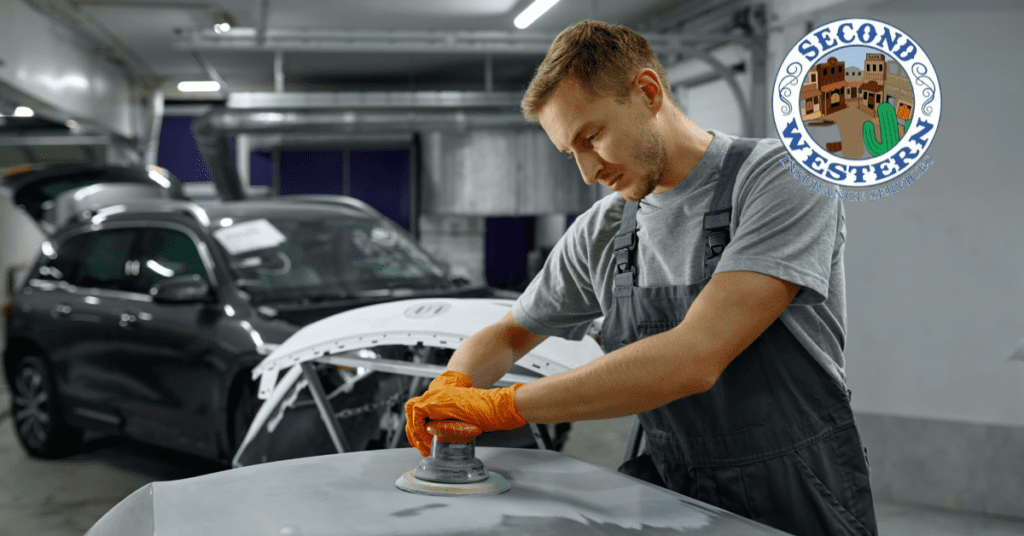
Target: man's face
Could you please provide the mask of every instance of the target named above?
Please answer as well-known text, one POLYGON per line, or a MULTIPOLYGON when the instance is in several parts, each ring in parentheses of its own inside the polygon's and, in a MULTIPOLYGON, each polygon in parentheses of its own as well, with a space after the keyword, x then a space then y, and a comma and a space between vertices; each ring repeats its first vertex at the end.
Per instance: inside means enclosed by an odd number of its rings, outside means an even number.
POLYGON ((625 104, 609 96, 596 97, 584 91, 573 78, 565 78, 538 112, 539 122, 557 148, 575 158, 584 180, 588 184, 598 182, 619 193, 627 200, 639 200, 653 191, 658 185, 664 171, 666 152, 661 139, 649 124, 650 112, 637 91, 625 104))

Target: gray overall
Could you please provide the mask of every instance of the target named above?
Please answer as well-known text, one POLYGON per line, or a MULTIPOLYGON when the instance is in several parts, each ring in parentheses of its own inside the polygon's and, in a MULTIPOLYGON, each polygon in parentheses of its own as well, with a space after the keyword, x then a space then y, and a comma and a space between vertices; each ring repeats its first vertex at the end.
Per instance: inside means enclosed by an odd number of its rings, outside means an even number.
MULTIPOLYGON (((619 470, 765 524, 798 535, 854 535, 877 534, 866 458, 849 402, 849 392, 844 392, 778 319, 725 369, 712 390, 680 399, 638 416, 646 438, 645 454, 626 462, 619 470)), ((627 202, 615 241, 614 304, 604 320, 600 342, 607 353, 643 338, 666 331, 681 322, 694 299, 709 280, 727 242, 734 177, 757 141, 738 139, 728 149, 709 211, 704 216, 705 251, 704 278, 695 284, 670 287, 642 288, 635 286, 636 214, 638 202, 627 202)))

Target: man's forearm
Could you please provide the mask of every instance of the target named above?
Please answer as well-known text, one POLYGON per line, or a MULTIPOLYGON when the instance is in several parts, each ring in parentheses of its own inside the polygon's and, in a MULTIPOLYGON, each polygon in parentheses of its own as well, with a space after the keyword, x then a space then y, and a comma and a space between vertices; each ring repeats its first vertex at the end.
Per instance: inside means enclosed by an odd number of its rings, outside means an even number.
POLYGON ((677 333, 668 332, 646 338, 612 352, 582 367, 530 382, 516 391, 515 404, 520 416, 529 423, 552 423, 611 418, 630 415, 656 408, 682 397, 707 391, 714 383, 719 371, 707 360, 702 358, 703 351, 696 340, 681 340, 677 333))
POLYGON ((716 274, 692 303, 680 325, 665 332, 642 339, 608 354, 582 367, 531 382, 516 391, 515 404, 520 416, 529 422, 546 423, 618 417, 656 408, 680 398, 709 390, 732 360, 753 342, 788 306, 799 290, 800 286, 774 277, 754 272, 735 271, 716 274))
POLYGON ((466 340, 455 352, 449 362, 448 369, 468 374, 472 379, 474 388, 488 388, 508 372, 515 360, 514 350, 508 345, 504 330, 496 323, 476 333, 466 340))

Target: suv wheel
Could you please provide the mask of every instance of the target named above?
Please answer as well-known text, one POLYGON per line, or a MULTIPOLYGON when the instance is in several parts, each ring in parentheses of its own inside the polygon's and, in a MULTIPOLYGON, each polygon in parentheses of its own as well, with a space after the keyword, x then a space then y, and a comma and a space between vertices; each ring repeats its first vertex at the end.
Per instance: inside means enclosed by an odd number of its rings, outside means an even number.
POLYGON ((11 413, 16 431, 20 441, 30 455, 46 458, 60 457, 73 452, 82 442, 83 432, 64 423, 59 412, 53 380, 45 363, 41 358, 34 356, 26 356, 19 361, 10 380, 12 392, 12 409, 11 413))

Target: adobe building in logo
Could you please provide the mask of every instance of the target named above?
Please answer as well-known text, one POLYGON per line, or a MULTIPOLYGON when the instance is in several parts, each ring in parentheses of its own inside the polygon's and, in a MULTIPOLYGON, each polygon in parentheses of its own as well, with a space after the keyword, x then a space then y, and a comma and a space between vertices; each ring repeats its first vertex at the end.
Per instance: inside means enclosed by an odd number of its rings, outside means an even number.
POLYGON ((789 154, 780 162, 799 181, 823 195, 854 201, 884 198, 898 193, 923 176, 934 161, 927 153, 937 130, 941 108, 941 94, 933 65, 923 50, 909 35, 886 23, 868 19, 843 19, 820 26, 798 42, 783 61, 773 90, 773 113, 779 135, 789 154))

